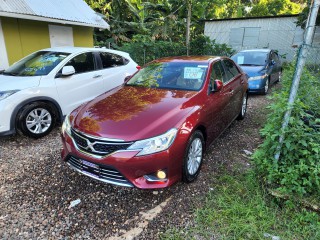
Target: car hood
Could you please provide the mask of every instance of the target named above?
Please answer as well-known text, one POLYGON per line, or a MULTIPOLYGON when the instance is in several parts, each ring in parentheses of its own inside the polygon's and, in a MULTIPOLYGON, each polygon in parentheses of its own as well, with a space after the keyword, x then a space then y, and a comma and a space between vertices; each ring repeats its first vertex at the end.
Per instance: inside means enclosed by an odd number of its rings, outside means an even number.
POLYGON ((75 110, 71 115, 74 128, 88 134, 100 137, 115 139, 120 139, 126 141, 131 141, 153 137, 159 135, 180 124, 181 120, 194 108, 195 104, 194 96, 199 92, 183 91, 126 86, 122 86, 117 88, 98 97, 75 110))
POLYGON ((264 66, 246 66, 242 65, 241 67, 246 74, 250 77, 256 76, 261 74, 262 71, 266 69, 266 67, 264 66))
POLYGON ((26 76, 20 77, 22 76, 16 76, 0 75, 0 91, 19 90, 38 86, 41 78, 41 76, 26 76))

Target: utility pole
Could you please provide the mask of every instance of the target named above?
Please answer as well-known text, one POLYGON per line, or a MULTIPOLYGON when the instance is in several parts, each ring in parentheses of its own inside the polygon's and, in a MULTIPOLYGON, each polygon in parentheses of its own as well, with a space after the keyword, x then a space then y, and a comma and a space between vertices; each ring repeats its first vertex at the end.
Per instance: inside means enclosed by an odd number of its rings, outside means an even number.
POLYGON ((191 0, 186 0, 187 2, 187 21, 186 25, 187 23, 186 30, 186 44, 187 52, 187 56, 189 56, 190 39, 190 31, 191 15, 191 6, 192 8, 191 0))
POLYGON ((281 134, 279 139, 279 143, 277 147, 276 153, 274 157, 274 163, 277 163, 279 160, 281 152, 281 148, 285 137, 285 129, 287 128, 297 94, 302 73, 306 61, 306 57, 314 35, 315 25, 320 3, 320 0, 314 0, 311 2, 311 6, 309 14, 305 31, 304 40, 303 44, 302 44, 299 52, 298 59, 296 65, 296 69, 294 75, 289 98, 288 103, 288 107, 286 112, 282 123, 281 134))

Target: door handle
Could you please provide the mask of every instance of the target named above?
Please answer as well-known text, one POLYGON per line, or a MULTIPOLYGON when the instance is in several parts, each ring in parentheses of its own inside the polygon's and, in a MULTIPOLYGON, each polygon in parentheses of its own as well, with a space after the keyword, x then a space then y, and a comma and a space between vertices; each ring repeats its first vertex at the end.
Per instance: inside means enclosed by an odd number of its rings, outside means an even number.
POLYGON ((94 75, 93 78, 97 78, 102 77, 102 75, 94 75))

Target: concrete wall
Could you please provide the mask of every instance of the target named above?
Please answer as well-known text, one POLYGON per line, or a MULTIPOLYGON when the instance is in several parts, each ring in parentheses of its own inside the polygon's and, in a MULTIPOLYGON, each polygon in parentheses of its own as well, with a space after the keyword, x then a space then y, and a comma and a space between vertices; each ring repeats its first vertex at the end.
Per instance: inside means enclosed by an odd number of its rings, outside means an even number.
POLYGON ((303 30, 299 27, 297 27, 295 22, 297 21, 295 16, 291 17, 258 18, 252 19, 221 20, 207 21, 206 20, 204 34, 212 39, 215 39, 217 43, 224 43, 229 45, 237 51, 254 48, 269 48, 278 50, 280 55, 285 56, 287 60, 292 60, 296 52, 297 48, 303 41, 303 30), (244 36, 243 32, 247 32, 249 36, 244 36), (255 31, 250 31, 251 28, 255 31))

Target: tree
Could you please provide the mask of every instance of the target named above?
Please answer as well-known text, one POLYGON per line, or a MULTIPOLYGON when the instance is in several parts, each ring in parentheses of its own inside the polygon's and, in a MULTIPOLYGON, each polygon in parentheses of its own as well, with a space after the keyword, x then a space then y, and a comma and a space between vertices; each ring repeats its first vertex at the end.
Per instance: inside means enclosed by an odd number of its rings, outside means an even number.
POLYGON ((288 14, 298 14, 302 11, 303 7, 303 5, 289 0, 260 0, 258 1, 253 1, 253 3, 251 10, 249 11, 247 16, 272 16, 288 14))
MULTIPOLYGON (((311 2, 312 1, 308 0, 307 8, 306 6, 300 14, 298 18, 297 25, 303 27, 301 28, 305 28, 307 19, 308 19, 308 15, 310 10, 311 2)), ((319 12, 317 17, 316 24, 318 26, 320 26, 320 15, 319 12)))

